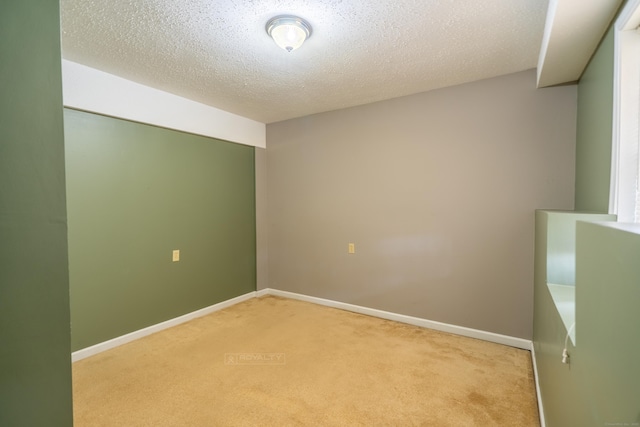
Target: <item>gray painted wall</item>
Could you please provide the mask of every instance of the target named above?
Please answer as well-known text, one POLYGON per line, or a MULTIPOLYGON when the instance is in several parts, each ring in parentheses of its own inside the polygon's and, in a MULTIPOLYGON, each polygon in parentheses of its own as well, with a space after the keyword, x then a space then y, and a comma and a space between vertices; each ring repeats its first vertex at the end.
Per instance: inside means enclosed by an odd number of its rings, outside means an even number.
POLYGON ((268 273, 270 287, 528 339, 532 337, 534 210, 539 208, 572 209, 574 193, 574 160, 576 113, 576 86, 568 86, 535 90, 534 70, 352 108, 267 125, 268 273), (348 242, 356 243, 356 254, 347 254, 348 242))

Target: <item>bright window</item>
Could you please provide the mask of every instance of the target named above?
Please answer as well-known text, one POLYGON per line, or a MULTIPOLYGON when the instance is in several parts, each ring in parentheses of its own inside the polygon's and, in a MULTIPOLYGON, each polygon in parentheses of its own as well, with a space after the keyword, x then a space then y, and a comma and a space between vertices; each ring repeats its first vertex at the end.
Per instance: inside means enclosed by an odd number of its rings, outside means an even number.
POLYGON ((640 0, 630 0, 625 7, 616 22, 615 27, 614 99, 612 170, 611 181, 610 204, 609 212, 618 215, 618 222, 640 222, 640 113, 640 32, 638 28, 640 24, 640 0))

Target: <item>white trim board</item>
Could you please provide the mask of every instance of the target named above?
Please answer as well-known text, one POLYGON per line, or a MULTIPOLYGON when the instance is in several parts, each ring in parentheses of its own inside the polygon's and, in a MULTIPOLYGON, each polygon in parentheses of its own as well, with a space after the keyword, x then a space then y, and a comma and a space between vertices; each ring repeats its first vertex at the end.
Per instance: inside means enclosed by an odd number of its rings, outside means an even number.
POLYGON ((63 102, 66 107, 157 126, 256 147, 266 148, 266 124, 182 97, 137 83, 87 66, 63 59, 62 64, 63 90, 63 102))
POLYGON ((535 345, 532 341, 530 349, 534 375, 536 391, 538 408, 540 421, 540 427, 546 427, 546 424, 542 399, 538 373, 537 364, 535 353, 535 345))
POLYGON ((249 293, 224 301, 166 321, 141 329, 107 341, 76 351, 72 353, 72 363, 102 352, 119 346, 169 328, 229 307, 253 298, 256 296, 256 292, 249 292, 249 293))
POLYGON ((268 288, 257 292, 257 297, 271 295, 304 301, 357 313, 399 322, 413 325, 486 341, 510 346, 530 351, 532 347, 532 341, 528 340, 494 333, 465 327, 448 324, 410 316, 385 311, 351 304, 274 289, 268 288))
POLYGON ((331 300, 268 288, 248 293, 178 317, 112 339, 77 351, 72 353, 72 363, 149 335, 229 307, 253 298, 270 295, 303 301, 362 314, 436 330, 504 345, 531 351, 533 347, 533 343, 529 340, 463 327, 439 322, 385 311, 331 300))
POLYGON ((265 288, 267 289, 263 289, 256 292, 256 298, 259 298, 270 294, 271 289, 269 288, 265 288))

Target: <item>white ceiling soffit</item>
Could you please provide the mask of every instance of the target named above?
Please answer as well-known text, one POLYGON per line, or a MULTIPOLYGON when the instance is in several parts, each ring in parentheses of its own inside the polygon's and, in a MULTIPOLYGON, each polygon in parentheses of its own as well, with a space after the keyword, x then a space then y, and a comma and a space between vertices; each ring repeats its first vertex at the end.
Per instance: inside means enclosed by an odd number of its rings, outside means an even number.
POLYGON ((548 0, 375 0, 187 0, 61 0, 63 58, 264 123, 268 123, 397 97, 535 68, 543 35, 548 0), (313 28, 313 34, 301 48, 289 53, 277 47, 265 32, 265 22, 278 14, 295 14, 307 20, 313 28))
POLYGON ((548 10, 543 42, 538 63, 538 87, 544 87, 577 81, 585 68, 623 0, 550 0, 548 10))

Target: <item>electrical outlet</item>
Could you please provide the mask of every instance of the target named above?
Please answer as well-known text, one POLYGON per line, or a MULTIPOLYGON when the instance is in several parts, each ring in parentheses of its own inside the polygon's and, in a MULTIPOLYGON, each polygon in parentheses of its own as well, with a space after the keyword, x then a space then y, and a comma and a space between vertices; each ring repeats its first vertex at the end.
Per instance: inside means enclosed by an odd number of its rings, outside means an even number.
POLYGON ((180 251, 178 250, 173 250, 172 257, 172 261, 175 262, 176 262, 180 260, 180 251))

